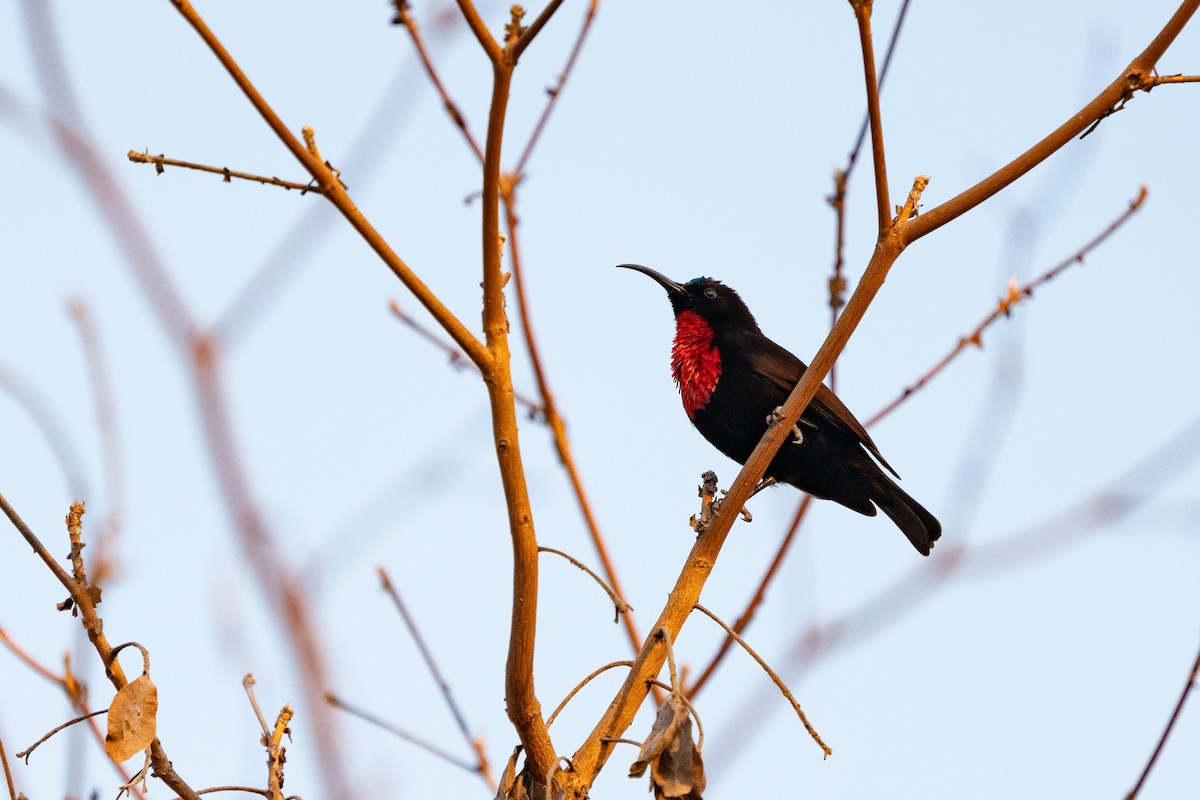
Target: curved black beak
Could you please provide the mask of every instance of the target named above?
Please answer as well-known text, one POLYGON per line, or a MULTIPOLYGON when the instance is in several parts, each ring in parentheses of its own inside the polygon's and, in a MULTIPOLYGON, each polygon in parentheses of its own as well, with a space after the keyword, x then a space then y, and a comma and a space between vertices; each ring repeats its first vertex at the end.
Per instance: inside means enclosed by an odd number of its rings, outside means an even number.
POLYGON ((670 294, 684 294, 686 289, 680 284, 672 281, 660 273, 652 269, 640 265, 632 264, 622 264, 616 266, 619 268, 631 269, 642 273, 652 278, 664 288, 670 294))

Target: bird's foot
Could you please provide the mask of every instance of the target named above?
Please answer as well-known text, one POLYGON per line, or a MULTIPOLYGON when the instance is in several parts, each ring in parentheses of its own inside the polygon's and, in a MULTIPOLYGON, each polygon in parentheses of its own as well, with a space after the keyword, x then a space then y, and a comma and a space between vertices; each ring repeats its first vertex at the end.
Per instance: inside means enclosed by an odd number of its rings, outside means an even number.
MULTIPOLYGON (((769 427, 780 423, 784 418, 782 411, 782 407, 776 407, 767 417, 767 423, 769 427)), ((791 434, 794 436, 793 444, 803 444, 804 440, 803 434, 798 424, 793 427, 791 434)), ((759 488, 767 488, 763 486, 759 488)))

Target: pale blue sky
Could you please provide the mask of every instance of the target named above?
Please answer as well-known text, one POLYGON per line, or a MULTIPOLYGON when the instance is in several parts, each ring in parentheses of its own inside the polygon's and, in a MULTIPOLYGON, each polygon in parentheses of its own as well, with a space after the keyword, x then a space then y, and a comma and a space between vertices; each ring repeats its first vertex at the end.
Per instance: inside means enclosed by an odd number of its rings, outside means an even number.
MULTIPOLYGON (((995 305, 1011 275, 1026 281, 1081 247, 1149 185, 1147 206, 1097 252, 1042 290, 872 434, 910 493, 942 518, 946 533, 931 559, 921 559, 889 522, 820 503, 746 637, 786 678, 835 754, 827 761, 750 659, 734 652, 697 706, 705 724, 710 799, 764 793, 832 798, 1120 797, 1133 785, 1175 702, 1200 640, 1197 450, 1196 191, 1200 88, 1165 85, 1128 107, 993 200, 905 252, 839 364, 839 396, 864 419, 922 373, 995 305), (845 630, 849 642, 808 665, 796 652, 811 624, 833 624, 904 580, 937 575, 953 545, 991 546, 1034 529, 1029 542, 1052 541, 1081 519, 1065 513, 1107 488, 1137 508, 1038 559, 976 562, 934 592, 882 601, 845 630), (1172 442, 1183 455, 1149 473, 1137 465, 1172 442)), ((391 317, 390 298, 419 313, 401 285, 320 198, 126 162, 130 148, 297 180, 304 176, 170 3, 52 3, 71 79, 96 150, 121 183, 194 316, 211 324, 272 258, 288 276, 225 354, 225 381, 251 487, 283 548, 307 573, 337 692, 465 757, 468 752, 373 573, 385 564, 422 625, 472 726, 500 766, 516 742, 502 705, 510 555, 482 385, 391 317)), ((861 56, 847 3, 605 3, 520 191, 521 241, 536 329, 583 475, 641 628, 650 627, 690 546, 697 476, 712 467, 728 484, 737 470, 688 426, 669 377, 670 311, 658 287, 612 265, 641 262, 679 280, 709 274, 737 287, 767 333, 808 361, 825 334, 834 219, 824 200, 862 119, 861 56)), ((0 489, 59 556, 68 549, 61 522, 74 492, 85 492, 93 527, 109 512, 100 441, 81 346, 65 305, 84 298, 97 324, 114 391, 125 476, 120 574, 101 606, 110 638, 148 646, 160 692, 160 735, 178 770, 193 786, 264 783, 262 751, 240 680, 253 671, 264 707, 297 704, 286 790, 320 799, 311 728, 284 639, 242 557, 205 448, 190 371, 177 359, 88 192, 42 131, 23 133, 1 115, 0 144, 9 184, 0 205, 0 368, 34 388, 63 427, 84 485, 76 487, 23 408, 0 393, 0 489)), ((468 326, 478 329, 479 276, 478 167, 427 84, 386 3, 201 3, 198 8, 293 131, 310 124, 365 214, 468 326)), ((1176 3, 935 3, 914 1, 883 101, 892 196, 901 199, 917 173, 931 176, 925 208, 954 196, 1028 147, 1107 85, 1162 27, 1176 3)), ((548 710, 590 670, 630 652, 604 596, 566 563, 543 562, 536 687, 548 710)), ((347 770, 360 797, 488 797, 480 781, 354 719, 342 718, 347 770)), ((13 531, 0 535, 0 627, 51 665, 77 640, 73 621, 52 609, 63 593, 13 531)), ((752 500, 755 522, 736 526, 702 600, 729 621, 739 615, 799 497, 781 488, 752 500)), ((545 427, 525 421, 522 440, 540 541, 596 563, 545 427)), ((504 150, 511 165, 564 61, 586 6, 568 1, 520 61, 504 150)), ((69 715, 56 690, 0 651, 0 734, 11 757, 69 715)), ((435 8, 415 2, 445 80, 478 136, 484 131, 491 69, 463 23, 434 27, 435 8)), ((47 743, 16 776, 30 798, 116 787, 90 741, 82 783, 65 774, 70 742, 47 743)), ((44 108, 19 0, 0 1, 0 86, 36 111, 44 108)), ((1186 710, 1143 796, 1184 798, 1200 787, 1200 707, 1186 710)), ((872 252, 874 215, 869 164, 861 161, 850 190, 846 256, 852 282, 872 252)), ((614 672, 582 692, 551 730, 561 754, 570 756, 618 686, 614 672)), ((645 782, 624 777, 635 750, 619 749, 591 796, 645 797, 645 782)), ((701 669, 721 636, 699 617, 679 637, 679 660, 701 669)), ((1200 72, 1200 32, 1193 23, 1159 63, 1163 73, 1200 72)), ((91 651, 82 651, 95 704, 109 697, 91 651)), ((514 338, 519 389, 535 392, 523 350, 514 338)), ((888 31, 899 3, 879 1, 876 27, 888 31)), ((498 31, 505 6, 490 2, 480 9, 498 31)), ((645 736, 652 709, 628 733, 645 736)))

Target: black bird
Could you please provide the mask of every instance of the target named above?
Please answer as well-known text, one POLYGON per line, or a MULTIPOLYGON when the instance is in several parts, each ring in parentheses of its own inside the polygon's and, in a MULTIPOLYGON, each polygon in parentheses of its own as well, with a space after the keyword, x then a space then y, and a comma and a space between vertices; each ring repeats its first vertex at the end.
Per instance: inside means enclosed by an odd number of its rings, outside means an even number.
MULTIPOLYGON (((765 432, 771 419, 805 373, 807 364, 764 335, 736 290, 705 276, 680 284, 647 267, 625 263, 621 267, 638 271, 656 280, 667 292, 677 321, 670 365, 686 411, 696 429, 725 456, 744 464, 765 432)), ((941 535, 941 525, 935 517, 897 486, 879 465, 898 478, 863 427, 832 391, 822 384, 791 435, 767 468, 765 478, 791 485, 815 497, 832 500, 867 516, 877 515, 876 505, 888 515, 923 556, 941 535)))

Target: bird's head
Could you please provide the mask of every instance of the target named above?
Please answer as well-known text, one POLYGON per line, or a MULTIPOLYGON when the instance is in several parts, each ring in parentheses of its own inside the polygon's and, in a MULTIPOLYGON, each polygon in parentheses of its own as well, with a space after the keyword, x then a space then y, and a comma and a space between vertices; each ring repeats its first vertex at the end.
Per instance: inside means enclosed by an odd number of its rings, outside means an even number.
POLYGON ((635 264, 623 264, 617 266, 640 272, 652 278, 666 290, 676 317, 685 312, 692 312, 714 326, 731 323, 745 325, 757 329, 757 325, 751 313, 736 291, 717 280, 706 277, 699 277, 682 284, 671 280, 655 270, 635 264))

